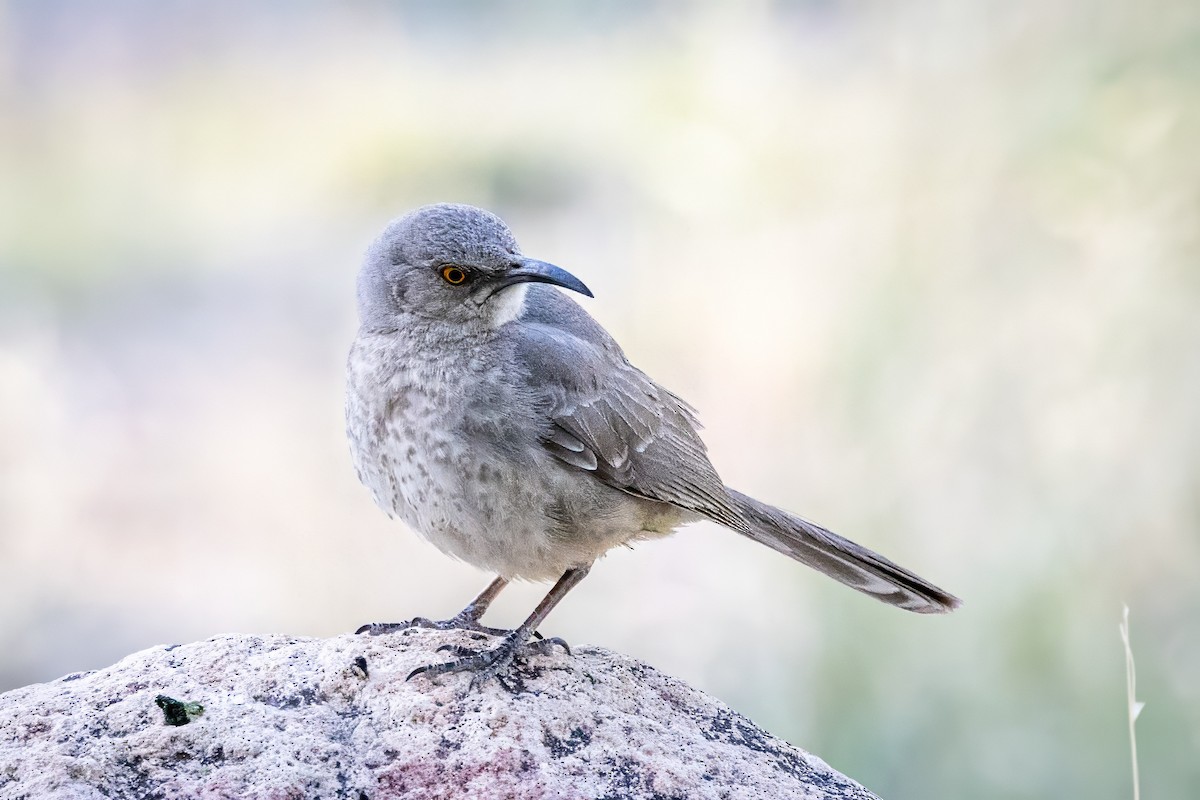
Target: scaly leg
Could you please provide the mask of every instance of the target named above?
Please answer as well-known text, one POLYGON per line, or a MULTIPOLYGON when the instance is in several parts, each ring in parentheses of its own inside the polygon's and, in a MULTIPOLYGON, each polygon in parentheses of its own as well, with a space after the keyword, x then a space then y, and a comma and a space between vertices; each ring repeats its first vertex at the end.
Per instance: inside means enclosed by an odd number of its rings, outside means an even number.
MULTIPOLYGON (((567 570, 526 620, 515 630, 507 634, 499 646, 489 650, 473 651, 469 649, 450 645, 442 646, 439 650, 448 650, 459 656, 456 660, 417 668, 406 679, 422 674, 431 677, 451 672, 474 671, 469 687, 473 690, 491 678, 499 676, 513 661, 519 650, 526 645, 537 627, 564 596, 587 575, 590 569, 590 565, 567 570)), ((560 645, 569 653, 570 649, 563 639, 555 637, 531 643, 527 646, 543 653, 555 644, 560 645)))
POLYGON ((496 577, 483 592, 454 617, 448 620, 436 621, 421 617, 398 623, 372 623, 361 626, 355 633, 359 634, 378 635, 390 633, 414 627, 431 628, 440 630, 461 629, 479 632, 494 636, 502 636, 508 634, 507 630, 488 627, 480 624, 479 620, 499 593, 508 584, 508 579, 496 577))

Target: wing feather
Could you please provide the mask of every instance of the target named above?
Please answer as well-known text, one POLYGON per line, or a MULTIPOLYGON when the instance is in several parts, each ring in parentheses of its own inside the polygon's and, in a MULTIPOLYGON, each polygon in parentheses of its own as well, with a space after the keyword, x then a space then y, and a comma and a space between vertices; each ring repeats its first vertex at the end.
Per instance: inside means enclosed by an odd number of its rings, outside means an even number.
POLYGON ((555 316, 542 309, 538 319, 524 319, 511 330, 520 359, 529 370, 529 384, 537 391, 548 422, 543 444, 561 462, 589 473, 620 491, 693 510, 738 530, 747 524, 732 504, 698 434, 699 425, 693 408, 630 364, 613 341, 597 327, 586 327, 568 311, 555 316))

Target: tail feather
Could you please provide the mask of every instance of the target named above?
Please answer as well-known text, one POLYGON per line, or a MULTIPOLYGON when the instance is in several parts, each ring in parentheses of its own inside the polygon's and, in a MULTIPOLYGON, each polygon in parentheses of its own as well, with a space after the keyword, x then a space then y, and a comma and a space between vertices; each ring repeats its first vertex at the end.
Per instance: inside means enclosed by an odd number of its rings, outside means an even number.
POLYGON ((959 599, 880 555, 808 521, 756 500, 735 490, 728 489, 729 498, 748 524, 738 532, 802 563, 850 587, 891 605, 918 613, 947 613, 962 604, 959 599))

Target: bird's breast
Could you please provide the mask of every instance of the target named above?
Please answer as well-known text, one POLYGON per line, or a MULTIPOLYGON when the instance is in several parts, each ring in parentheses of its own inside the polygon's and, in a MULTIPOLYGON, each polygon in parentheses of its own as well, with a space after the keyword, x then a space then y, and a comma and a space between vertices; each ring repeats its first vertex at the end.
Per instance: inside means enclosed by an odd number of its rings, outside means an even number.
POLYGON ((665 533, 681 521, 674 508, 634 498, 556 460, 542 444, 542 410, 512 383, 512 373, 449 357, 431 358, 391 341, 360 337, 350 354, 347 372, 346 420, 352 458, 359 477, 381 509, 404 522, 445 553, 502 576, 546 580, 557 578, 565 569, 590 563, 607 549, 627 541, 665 533))
POLYGON ((546 516, 547 497, 534 462, 542 457, 527 403, 515 394, 502 372, 448 357, 430 359, 389 342, 359 338, 351 352, 347 369, 346 419, 352 459, 359 477, 381 509, 403 521, 444 552, 485 569, 509 576, 542 577, 536 565, 549 564, 549 573, 560 568, 545 553, 531 552, 550 548, 554 521, 546 516))

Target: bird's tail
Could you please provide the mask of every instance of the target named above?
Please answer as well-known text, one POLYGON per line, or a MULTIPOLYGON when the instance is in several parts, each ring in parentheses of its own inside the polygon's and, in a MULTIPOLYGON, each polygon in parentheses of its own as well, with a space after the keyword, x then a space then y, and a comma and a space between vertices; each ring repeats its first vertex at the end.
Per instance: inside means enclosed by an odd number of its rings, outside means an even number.
POLYGON ((756 500, 733 489, 726 489, 734 506, 747 523, 746 527, 737 531, 850 587, 891 605, 918 613, 947 613, 962 604, 959 599, 880 555, 808 521, 756 500))

